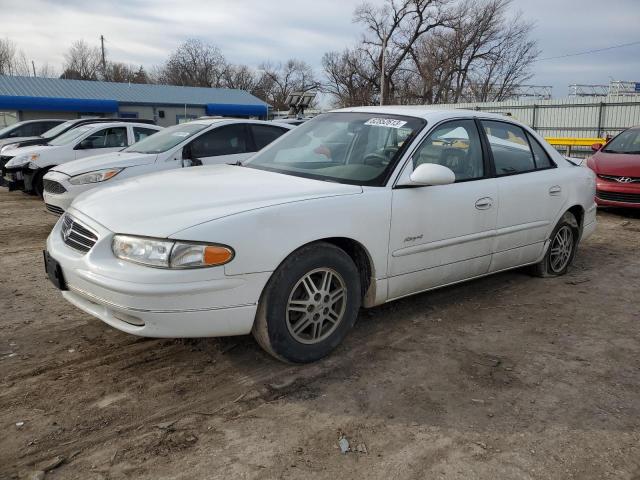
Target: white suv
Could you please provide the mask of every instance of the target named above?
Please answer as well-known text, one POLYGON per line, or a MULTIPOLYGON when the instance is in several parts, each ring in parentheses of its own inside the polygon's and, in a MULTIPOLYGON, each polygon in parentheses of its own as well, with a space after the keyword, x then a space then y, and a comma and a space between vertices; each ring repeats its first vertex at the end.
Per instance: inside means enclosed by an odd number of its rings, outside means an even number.
POLYGON ((11 190, 18 188, 41 195, 43 191, 43 178, 46 172, 53 167, 75 160, 110 152, 116 152, 136 142, 161 130, 162 127, 141 123, 117 122, 102 122, 79 126, 51 140, 45 145, 29 146, 15 149, 11 151, 12 158, 5 164, 4 171, 5 181, 11 190))
POLYGON ((221 118, 197 120, 167 128, 155 135, 119 152, 71 162, 55 167, 44 176, 44 199, 47 210, 58 215, 66 211, 73 200, 81 193, 98 186, 153 172, 196 165, 207 165, 224 163, 231 164, 244 160, 289 130, 292 126, 254 120, 228 119, 221 118))

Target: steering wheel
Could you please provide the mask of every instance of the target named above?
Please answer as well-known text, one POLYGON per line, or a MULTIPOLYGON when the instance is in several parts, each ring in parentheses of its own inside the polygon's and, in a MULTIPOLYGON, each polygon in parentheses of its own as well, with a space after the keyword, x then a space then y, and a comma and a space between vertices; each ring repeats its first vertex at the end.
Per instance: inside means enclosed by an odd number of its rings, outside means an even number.
POLYGON ((386 156, 382 154, 376 153, 368 153, 363 159, 363 164, 368 165, 379 166, 383 166, 387 164, 388 160, 386 156))

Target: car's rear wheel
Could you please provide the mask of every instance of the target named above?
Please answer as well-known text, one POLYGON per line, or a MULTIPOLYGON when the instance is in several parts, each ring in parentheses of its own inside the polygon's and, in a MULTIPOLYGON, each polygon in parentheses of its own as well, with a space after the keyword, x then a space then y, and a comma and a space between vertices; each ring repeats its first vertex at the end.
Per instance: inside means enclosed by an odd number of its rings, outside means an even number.
POLYGON ((566 212, 555 227, 550 237, 550 243, 544 258, 541 262, 532 266, 532 272, 535 276, 546 277, 564 275, 573 261, 578 243, 580 230, 575 216, 570 212, 566 212))
POLYGON ((350 257, 341 249, 329 243, 319 242, 302 247, 290 255, 273 274, 262 295, 253 329, 253 335, 263 348, 278 359, 298 363, 313 362, 327 355, 341 342, 356 320, 361 302, 360 276, 356 266, 350 257))

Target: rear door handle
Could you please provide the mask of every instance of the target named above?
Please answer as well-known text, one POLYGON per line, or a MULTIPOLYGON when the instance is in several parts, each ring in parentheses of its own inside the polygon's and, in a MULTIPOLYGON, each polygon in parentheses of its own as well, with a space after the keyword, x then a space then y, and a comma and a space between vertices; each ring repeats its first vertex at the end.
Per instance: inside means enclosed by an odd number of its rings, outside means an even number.
POLYGON ((491 197, 485 197, 478 199, 475 204, 475 207, 479 210, 484 210, 488 209, 492 207, 493 201, 491 197))
POLYGON ((549 188, 549 194, 552 196, 556 196, 560 194, 561 192, 561 187, 557 185, 556 185, 549 188))

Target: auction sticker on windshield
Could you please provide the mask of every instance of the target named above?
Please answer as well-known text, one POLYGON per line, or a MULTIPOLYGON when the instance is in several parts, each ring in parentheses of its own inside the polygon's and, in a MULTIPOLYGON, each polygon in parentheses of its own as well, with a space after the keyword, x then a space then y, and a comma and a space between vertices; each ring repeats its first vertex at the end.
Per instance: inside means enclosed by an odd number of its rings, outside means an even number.
POLYGON ((408 122, 399 120, 386 118, 372 118, 364 123, 364 125, 377 126, 385 127, 394 128, 398 129, 405 125, 408 122))
POLYGON ((175 132, 174 131, 173 136, 182 137, 186 137, 190 135, 190 133, 188 132, 182 132, 178 131, 180 132, 175 132))

